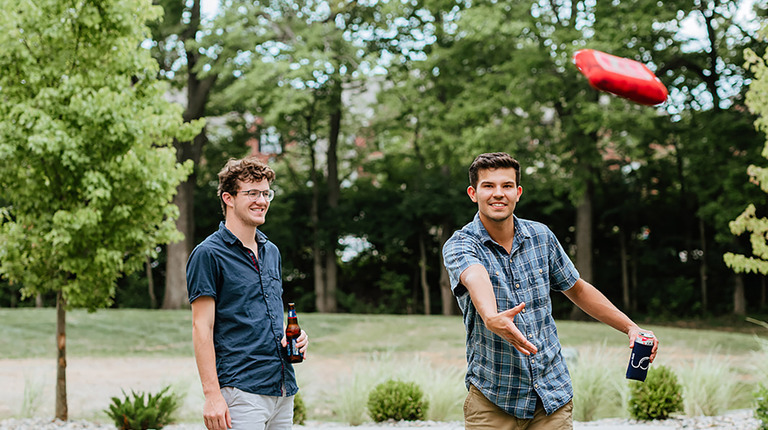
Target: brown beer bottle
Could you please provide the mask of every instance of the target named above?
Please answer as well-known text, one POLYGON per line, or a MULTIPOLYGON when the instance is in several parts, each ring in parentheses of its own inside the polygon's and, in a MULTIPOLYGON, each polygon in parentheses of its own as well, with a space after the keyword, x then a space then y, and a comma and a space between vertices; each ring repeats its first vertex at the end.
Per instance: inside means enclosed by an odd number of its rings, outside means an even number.
POLYGON ((303 356, 296 344, 296 340, 300 336, 301 330, 298 321, 297 315, 295 310, 294 303, 288 303, 288 320, 286 328, 287 352, 289 362, 294 363, 301 363, 303 360, 303 356))

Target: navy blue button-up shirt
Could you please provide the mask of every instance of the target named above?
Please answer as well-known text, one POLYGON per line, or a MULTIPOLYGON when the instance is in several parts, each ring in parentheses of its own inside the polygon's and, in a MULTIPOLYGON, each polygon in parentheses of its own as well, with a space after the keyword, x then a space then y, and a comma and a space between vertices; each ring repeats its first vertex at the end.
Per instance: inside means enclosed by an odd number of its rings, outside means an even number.
POLYGON ((280 342, 284 334, 283 317, 281 258, 278 248, 261 232, 257 230, 258 259, 222 222, 218 230, 203 241, 192 251, 187 264, 187 286, 190 303, 202 296, 211 296, 216 302, 214 330, 213 334, 219 383, 221 387, 234 387, 246 392, 263 395, 275 396, 294 395, 298 390, 292 365, 287 360, 280 342))
POLYGON ((552 232, 543 224, 514 217, 515 234, 510 254, 492 239, 476 214, 474 220, 458 231, 447 241, 443 248, 444 262, 449 274, 452 289, 463 312, 466 331, 467 357, 468 366, 465 384, 473 384, 491 401, 510 414, 523 419, 533 418, 537 396, 541 398, 546 413, 550 414, 566 404, 573 396, 570 378, 563 356, 551 308, 550 291, 564 291, 572 287, 579 278, 577 271, 552 232), (460 276, 470 265, 482 264, 489 273, 500 312, 512 308, 522 302, 526 303, 524 310, 515 317, 515 324, 525 337, 538 348, 538 353, 527 356, 517 350, 507 341, 487 329, 473 304, 466 288, 461 284, 460 276))

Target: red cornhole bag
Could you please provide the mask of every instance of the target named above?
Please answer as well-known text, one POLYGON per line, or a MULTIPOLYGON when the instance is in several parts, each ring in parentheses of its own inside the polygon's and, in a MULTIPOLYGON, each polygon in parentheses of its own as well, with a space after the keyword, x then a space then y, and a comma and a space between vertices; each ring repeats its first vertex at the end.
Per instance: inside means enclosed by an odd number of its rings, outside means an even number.
POLYGON ((599 90, 606 91, 644 105, 654 105, 662 103, 667 99, 668 91, 658 78, 642 63, 629 59, 615 56, 591 49, 586 49, 575 52, 574 61, 580 72, 586 76, 591 86, 599 90))

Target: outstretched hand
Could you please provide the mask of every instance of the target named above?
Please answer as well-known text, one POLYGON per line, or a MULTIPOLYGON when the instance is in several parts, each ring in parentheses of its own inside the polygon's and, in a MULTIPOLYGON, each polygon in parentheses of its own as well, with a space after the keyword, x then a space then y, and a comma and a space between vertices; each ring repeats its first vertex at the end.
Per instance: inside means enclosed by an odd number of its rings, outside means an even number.
POLYGON ((525 303, 523 302, 512 308, 489 317, 485 320, 485 324, 488 329, 511 343, 517 350, 526 355, 535 354, 538 350, 536 346, 526 339, 522 332, 516 326, 513 318, 525 308, 525 303))

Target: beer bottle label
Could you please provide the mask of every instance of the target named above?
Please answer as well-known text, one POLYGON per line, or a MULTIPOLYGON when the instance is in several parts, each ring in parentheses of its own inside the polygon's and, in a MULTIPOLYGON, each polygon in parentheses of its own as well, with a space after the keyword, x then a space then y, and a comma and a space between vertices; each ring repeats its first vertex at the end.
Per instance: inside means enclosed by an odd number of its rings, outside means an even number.
POLYGON ((296 339, 290 339, 288 343, 288 355, 291 356, 296 356, 300 355, 299 349, 296 342, 296 339))

